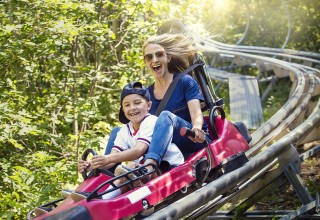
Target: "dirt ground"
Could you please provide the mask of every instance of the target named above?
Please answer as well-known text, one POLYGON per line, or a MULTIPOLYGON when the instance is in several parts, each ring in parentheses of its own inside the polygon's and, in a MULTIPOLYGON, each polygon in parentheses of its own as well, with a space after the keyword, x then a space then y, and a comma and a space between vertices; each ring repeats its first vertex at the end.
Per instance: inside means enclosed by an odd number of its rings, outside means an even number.
MULTIPOLYGON (((255 206, 255 210, 295 210, 302 206, 302 204, 299 199, 292 186, 291 185, 287 185, 267 196, 255 206)), ((316 156, 310 157, 306 160, 302 162, 301 167, 300 176, 302 180, 304 185, 308 190, 313 198, 315 197, 317 191, 320 193, 320 152, 316 156)), ((319 142, 314 142, 300 146, 296 149, 300 152, 305 152, 315 146, 317 146, 320 144, 320 140, 319 142)))

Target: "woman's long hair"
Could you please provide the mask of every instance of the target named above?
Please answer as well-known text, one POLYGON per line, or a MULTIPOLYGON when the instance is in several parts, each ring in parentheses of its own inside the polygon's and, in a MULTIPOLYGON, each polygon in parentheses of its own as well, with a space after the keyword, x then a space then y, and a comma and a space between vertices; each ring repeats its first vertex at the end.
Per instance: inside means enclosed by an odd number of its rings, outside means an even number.
POLYGON ((193 46, 194 42, 191 36, 185 36, 185 34, 169 34, 165 33, 160 35, 154 35, 148 38, 144 43, 142 47, 143 54, 144 56, 144 51, 146 46, 150 44, 157 44, 164 48, 167 54, 171 56, 171 60, 168 64, 168 69, 170 73, 179 73, 183 71, 193 64, 194 54, 195 54, 195 50, 193 46))

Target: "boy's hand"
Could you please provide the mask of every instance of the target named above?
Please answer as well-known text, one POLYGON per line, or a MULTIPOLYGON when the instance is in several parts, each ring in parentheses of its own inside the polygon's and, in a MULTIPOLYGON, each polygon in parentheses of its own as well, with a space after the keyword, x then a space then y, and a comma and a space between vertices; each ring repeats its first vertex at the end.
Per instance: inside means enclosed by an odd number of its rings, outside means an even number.
POLYGON ((103 168, 105 167, 112 162, 110 161, 109 156, 110 155, 96 155, 94 156, 93 157, 91 162, 92 168, 93 169, 99 168, 103 168))
POLYGON ((82 160, 79 160, 78 163, 78 172, 81 173, 84 171, 89 171, 92 169, 89 170, 89 169, 91 166, 90 162, 82 160))

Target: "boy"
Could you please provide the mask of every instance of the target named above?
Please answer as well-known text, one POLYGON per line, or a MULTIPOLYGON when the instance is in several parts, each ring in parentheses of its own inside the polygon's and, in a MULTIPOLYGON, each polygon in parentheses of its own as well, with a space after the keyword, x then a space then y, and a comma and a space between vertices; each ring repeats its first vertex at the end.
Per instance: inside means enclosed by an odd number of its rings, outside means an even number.
MULTIPOLYGON (((148 112, 151 106, 150 95, 148 89, 143 86, 141 82, 132 82, 124 87, 121 94, 121 106, 119 114, 119 119, 124 125, 117 134, 111 153, 108 155, 94 155, 91 162, 80 160, 78 162, 78 170, 81 174, 84 170, 100 168, 110 168, 119 162, 132 161, 126 166, 133 168, 143 160, 143 156, 147 151, 152 138, 157 117, 149 114, 148 112)), ((178 166, 184 162, 184 158, 180 150, 175 144, 171 143, 166 153, 162 159, 162 161, 167 161, 170 165, 172 167, 178 166)), ((73 192, 69 190, 62 190, 62 196, 66 197, 70 195, 75 202, 86 198, 87 193, 81 192, 73 192)), ((102 195, 102 199, 109 199, 114 198, 129 190, 129 187, 124 186, 106 194, 102 195)), ((36 216, 43 214, 52 210, 46 210, 42 207, 38 207, 34 209, 36 216)), ((114 173, 119 175, 120 174, 128 171, 122 165, 118 165, 114 173)), ((115 180, 114 184, 119 185, 127 180, 120 177, 120 179, 115 180)), ((107 190, 112 189, 111 184, 107 190)))
MULTIPOLYGON (((150 95, 148 89, 139 82, 132 82, 124 87, 121 94, 121 107, 119 113, 119 121, 126 125, 122 127, 118 133, 111 152, 109 155, 99 155, 93 156, 91 163, 81 160, 78 163, 78 170, 80 173, 90 167, 90 169, 103 168, 109 169, 119 162, 134 161, 134 163, 129 164, 133 167, 142 161, 144 155, 147 151, 152 138, 157 117, 149 114, 148 112, 151 106, 150 95)), ((178 166, 184 162, 184 157, 176 145, 171 143, 166 153, 162 159, 163 161, 167 161, 170 165, 172 167, 178 166)), ((113 198, 123 193, 129 189, 126 188, 121 188, 106 194, 101 197, 104 199, 108 199, 113 198)), ((116 169, 115 173, 121 172, 121 164, 116 169)), ((115 185, 118 185, 122 182, 119 182, 115 185)))

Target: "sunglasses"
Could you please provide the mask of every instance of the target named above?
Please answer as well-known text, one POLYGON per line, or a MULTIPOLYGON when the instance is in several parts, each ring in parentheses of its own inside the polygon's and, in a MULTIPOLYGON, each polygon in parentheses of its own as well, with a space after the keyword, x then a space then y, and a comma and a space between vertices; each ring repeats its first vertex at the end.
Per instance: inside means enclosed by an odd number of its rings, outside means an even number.
POLYGON ((157 52, 149 54, 145 54, 144 56, 144 60, 145 62, 150 61, 154 58, 154 56, 158 59, 163 57, 166 53, 165 51, 157 51, 157 52))

